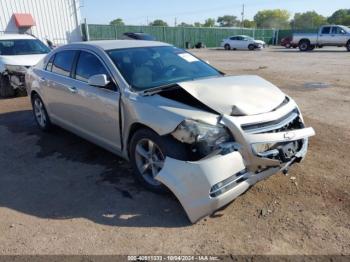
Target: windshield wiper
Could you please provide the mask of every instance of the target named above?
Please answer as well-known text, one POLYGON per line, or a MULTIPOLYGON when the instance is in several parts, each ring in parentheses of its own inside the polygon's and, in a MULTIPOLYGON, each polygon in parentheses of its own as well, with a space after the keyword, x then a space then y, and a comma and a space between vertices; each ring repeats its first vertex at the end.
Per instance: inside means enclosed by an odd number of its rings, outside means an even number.
POLYGON ((152 95, 160 92, 166 90, 170 90, 179 88, 179 85, 176 83, 173 83, 169 84, 160 86, 145 90, 144 90, 139 93, 146 95, 152 95))

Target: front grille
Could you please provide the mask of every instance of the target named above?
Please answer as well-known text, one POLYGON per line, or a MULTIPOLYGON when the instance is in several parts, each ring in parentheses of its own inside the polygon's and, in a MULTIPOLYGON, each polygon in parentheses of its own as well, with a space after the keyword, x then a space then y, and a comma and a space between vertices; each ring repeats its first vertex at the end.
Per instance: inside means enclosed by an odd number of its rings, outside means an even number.
POLYGON ((302 128, 302 122, 300 118, 297 110, 295 110, 279 119, 272 121, 267 122, 250 124, 244 125, 241 126, 244 131, 248 133, 254 134, 261 133, 280 132, 293 130, 302 128))

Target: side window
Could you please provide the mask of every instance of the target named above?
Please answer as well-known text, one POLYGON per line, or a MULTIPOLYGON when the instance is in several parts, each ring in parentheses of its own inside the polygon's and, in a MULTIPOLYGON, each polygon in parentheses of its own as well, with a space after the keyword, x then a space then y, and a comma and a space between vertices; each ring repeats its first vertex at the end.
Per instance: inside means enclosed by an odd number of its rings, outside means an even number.
POLYGON ((342 28, 338 27, 333 27, 332 30, 332 34, 344 34, 345 32, 342 28))
POLYGON ((45 70, 48 71, 52 71, 53 62, 55 57, 55 55, 51 56, 51 57, 46 66, 45 70))
POLYGON ((332 27, 324 27, 322 30, 322 34, 330 34, 331 28, 332 27))
POLYGON ((53 63, 52 68, 52 72, 57 73, 57 74, 69 77, 71 72, 74 60, 76 53, 76 51, 66 50, 68 51, 62 51, 58 53, 56 53, 53 63))
MULTIPOLYGON (((94 55, 88 52, 81 51, 77 64, 75 73, 75 77, 76 79, 84 82, 88 82, 89 78, 92 76, 100 74, 105 74, 110 80, 110 75, 105 67, 99 59, 94 55)), ((113 82, 111 81, 109 85, 105 87, 108 89, 115 90, 115 86, 113 82)))
POLYGON ((237 37, 231 37, 230 40, 237 40, 237 37))

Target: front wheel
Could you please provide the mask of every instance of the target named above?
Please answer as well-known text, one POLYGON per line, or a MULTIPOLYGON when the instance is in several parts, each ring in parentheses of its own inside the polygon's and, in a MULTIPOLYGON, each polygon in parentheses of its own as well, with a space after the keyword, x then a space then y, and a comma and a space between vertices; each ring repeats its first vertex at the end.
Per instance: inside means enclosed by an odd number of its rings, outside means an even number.
POLYGON ((43 102, 39 95, 35 94, 34 94, 32 98, 32 102, 33 112, 36 122, 41 130, 45 131, 49 131, 52 127, 51 121, 50 120, 43 102))
POLYGON ((167 191, 166 187, 157 180, 155 179, 162 169, 164 165, 166 157, 174 158, 180 160, 185 160, 187 157, 187 150, 183 144, 170 137, 162 137, 150 129, 141 129, 136 131, 131 140, 129 150, 130 161, 136 178, 143 186, 152 191, 158 193, 163 193, 167 191))
POLYGON ((15 95, 15 91, 11 85, 7 76, 0 75, 0 97, 7 98, 16 96, 15 95))
POLYGON ((299 47, 300 51, 304 52, 308 51, 310 47, 310 43, 307 41, 302 41, 299 43, 299 47))
POLYGON ((251 51, 255 50, 255 46, 251 44, 248 46, 249 51, 250 50, 251 51))
POLYGON ((232 47, 228 44, 224 44, 226 45, 224 46, 225 50, 230 50, 231 48, 232 47))
POLYGON ((349 51, 350 53, 350 41, 348 41, 346 45, 347 51, 349 51))

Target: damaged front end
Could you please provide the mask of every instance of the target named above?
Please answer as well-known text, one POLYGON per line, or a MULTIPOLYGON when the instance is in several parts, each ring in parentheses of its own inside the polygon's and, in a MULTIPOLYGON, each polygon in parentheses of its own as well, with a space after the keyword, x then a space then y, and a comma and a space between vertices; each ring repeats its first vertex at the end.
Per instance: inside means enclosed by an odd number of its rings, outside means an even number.
POLYGON ((26 90, 25 85, 25 75, 27 71, 29 68, 29 66, 10 65, 6 65, 6 70, 2 73, 3 77, 7 77, 9 83, 14 90, 23 91, 25 91, 26 90))
POLYGON ((167 158, 161 171, 155 178, 166 186, 174 193, 181 203, 189 218, 193 223, 232 201, 259 181, 279 172, 287 170, 293 164, 301 161, 306 155, 308 144, 308 138, 316 134, 312 128, 305 128, 303 120, 298 108, 293 100, 287 98, 282 105, 268 113, 242 116, 236 116, 223 114, 218 124, 214 126, 194 120, 184 120, 172 134, 176 139, 189 145, 195 158, 188 161, 183 161, 167 158))

